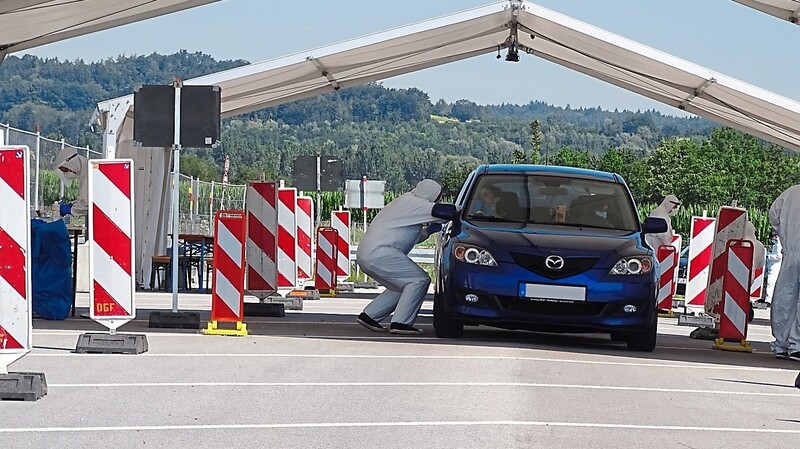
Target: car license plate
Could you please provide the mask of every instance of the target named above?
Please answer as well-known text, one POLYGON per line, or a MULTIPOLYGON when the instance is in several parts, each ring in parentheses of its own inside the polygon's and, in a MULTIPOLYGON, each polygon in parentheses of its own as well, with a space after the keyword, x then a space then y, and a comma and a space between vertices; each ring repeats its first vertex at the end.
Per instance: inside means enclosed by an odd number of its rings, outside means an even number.
POLYGON ((526 283, 520 283, 520 297, 526 298, 533 301, 554 302, 567 302, 586 301, 586 287, 582 286, 570 286, 526 283))

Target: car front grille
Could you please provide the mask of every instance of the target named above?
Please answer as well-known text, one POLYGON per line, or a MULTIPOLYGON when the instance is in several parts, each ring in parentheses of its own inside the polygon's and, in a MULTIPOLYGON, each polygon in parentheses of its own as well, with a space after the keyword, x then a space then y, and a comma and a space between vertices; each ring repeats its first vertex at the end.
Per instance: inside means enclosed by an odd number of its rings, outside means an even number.
POLYGON ((537 301, 533 301, 529 299, 512 297, 498 297, 501 307, 509 311, 551 316, 597 316, 601 315, 606 304, 602 303, 576 302, 572 303, 564 303, 537 301))
POLYGON ((537 255, 521 253, 511 252, 511 255, 517 264, 526 269, 536 274, 552 279, 561 279, 585 272, 593 267, 599 259, 595 258, 567 257, 564 258, 564 264, 563 268, 556 270, 548 268, 545 263, 546 257, 537 255))

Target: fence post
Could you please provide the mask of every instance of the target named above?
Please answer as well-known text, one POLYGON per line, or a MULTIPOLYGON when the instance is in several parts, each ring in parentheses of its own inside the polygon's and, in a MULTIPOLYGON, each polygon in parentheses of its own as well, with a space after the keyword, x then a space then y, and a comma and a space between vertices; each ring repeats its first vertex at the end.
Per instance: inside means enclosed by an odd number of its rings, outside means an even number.
POLYGON ((209 225, 210 230, 213 230, 214 210, 213 206, 214 196, 215 181, 213 179, 211 182, 211 191, 209 199, 209 221, 210 227, 209 225))
MULTIPOLYGON (((63 182, 61 183, 60 184, 60 190, 59 201, 63 201, 65 194, 65 187, 63 182)), ((65 148, 65 142, 63 138, 61 140, 61 150, 63 151, 65 148)))
POLYGON ((41 137, 40 128, 38 124, 35 127, 36 134, 35 153, 35 168, 34 193, 35 191, 34 200, 34 211, 39 211, 40 182, 40 147, 41 137))

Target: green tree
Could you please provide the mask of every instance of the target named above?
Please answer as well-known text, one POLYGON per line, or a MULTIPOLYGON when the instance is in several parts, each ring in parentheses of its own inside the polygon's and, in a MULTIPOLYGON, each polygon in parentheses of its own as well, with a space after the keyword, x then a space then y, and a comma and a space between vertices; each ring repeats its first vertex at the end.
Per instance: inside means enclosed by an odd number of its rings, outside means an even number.
POLYGON ((539 120, 535 120, 530 123, 531 142, 532 146, 532 151, 530 159, 530 163, 534 164, 538 164, 540 160, 540 155, 542 140, 541 124, 540 124, 539 120))

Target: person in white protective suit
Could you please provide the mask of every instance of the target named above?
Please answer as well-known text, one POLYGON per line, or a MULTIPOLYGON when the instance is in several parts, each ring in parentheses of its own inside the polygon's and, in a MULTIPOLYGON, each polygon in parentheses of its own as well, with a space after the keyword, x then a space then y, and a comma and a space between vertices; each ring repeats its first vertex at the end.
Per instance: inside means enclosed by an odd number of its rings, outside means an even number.
POLYGON ((772 333, 776 340, 770 345, 776 357, 781 358, 790 358, 800 362, 800 309, 798 305, 800 298, 800 185, 795 185, 783 192, 774 202, 770 208, 769 215, 771 224, 783 246, 781 266, 775 285, 771 303, 771 317, 772 333))
POLYGON ((448 219, 436 217, 452 217, 455 210, 453 205, 435 203, 442 192, 440 185, 432 180, 426 179, 419 182, 414 189, 391 202, 378 213, 358 246, 357 262, 364 272, 385 287, 385 291, 378 295, 360 314, 357 321, 372 331, 383 332, 387 330, 380 322, 392 315, 389 332, 399 334, 421 334, 421 330, 413 327, 430 283, 430 276, 407 256, 414 245, 427 239, 433 232, 437 232, 448 219))
POLYGON ((667 232, 656 234, 645 234, 645 242, 656 252, 661 245, 671 246, 674 233, 671 223, 671 217, 677 214, 679 208, 681 203, 676 196, 671 194, 666 196, 660 205, 650 213, 649 217, 660 218, 664 219, 667 223, 667 232))
POLYGON ((780 240, 775 233, 772 236, 772 245, 770 250, 766 256, 766 261, 764 281, 764 302, 771 303, 778 274, 781 266, 782 250, 780 240))
POLYGON ((86 215, 88 211, 88 159, 78 154, 76 150, 72 148, 66 148, 57 155, 55 163, 55 169, 57 174, 67 186, 74 180, 78 180, 79 185, 77 198, 71 203, 61 204, 59 210, 61 215, 86 215))

